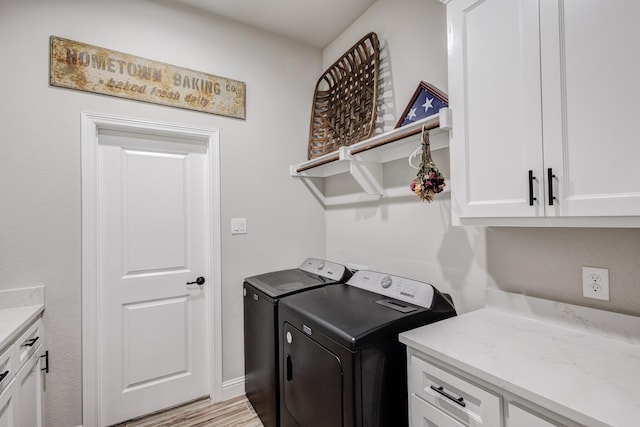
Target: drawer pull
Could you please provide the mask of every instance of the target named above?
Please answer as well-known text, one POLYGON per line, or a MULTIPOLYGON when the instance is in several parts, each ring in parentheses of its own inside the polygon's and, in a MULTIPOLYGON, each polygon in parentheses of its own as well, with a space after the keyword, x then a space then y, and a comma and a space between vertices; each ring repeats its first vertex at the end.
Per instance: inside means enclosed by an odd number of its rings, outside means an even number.
POLYGON ((9 371, 8 370, 0 374, 0 383, 9 375, 9 371))
POLYGON ((36 337, 25 341, 23 344, 23 346, 28 347, 32 347, 39 338, 40 337, 36 337))
POLYGON ((431 385, 430 388, 434 391, 438 393, 457 404, 463 407, 466 407, 466 403, 464 401, 463 397, 456 398, 448 393, 444 391, 444 389, 442 386, 438 387, 431 385))

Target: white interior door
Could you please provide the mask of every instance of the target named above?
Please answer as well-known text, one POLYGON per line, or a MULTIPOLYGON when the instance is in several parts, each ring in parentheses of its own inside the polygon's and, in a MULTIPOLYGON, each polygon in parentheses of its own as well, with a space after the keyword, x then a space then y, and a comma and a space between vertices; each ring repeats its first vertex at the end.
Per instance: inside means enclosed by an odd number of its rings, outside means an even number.
POLYGON ((98 189, 98 274, 99 374, 100 422, 103 427, 210 394, 210 338, 207 311, 209 284, 186 284, 201 276, 207 280, 211 273, 211 266, 208 192, 209 173, 206 144, 169 137, 101 129, 98 138, 97 181, 98 189))

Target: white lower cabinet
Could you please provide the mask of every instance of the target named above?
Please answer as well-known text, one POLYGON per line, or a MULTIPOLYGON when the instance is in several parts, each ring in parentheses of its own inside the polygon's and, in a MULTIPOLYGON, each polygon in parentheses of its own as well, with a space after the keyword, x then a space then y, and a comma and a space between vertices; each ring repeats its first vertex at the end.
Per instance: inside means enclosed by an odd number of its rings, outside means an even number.
POLYGON ((16 380, 17 414, 16 412, 17 427, 40 427, 43 425, 42 420, 42 384, 41 359, 39 355, 35 354, 29 360, 18 374, 16 380))
POLYGON ((7 348, 0 352, 0 375, 2 379, 0 383, 0 427, 42 427, 42 377, 41 366, 42 336, 41 321, 37 320, 26 328, 23 334, 7 348))
MULTIPOLYGON (((436 366, 426 361, 414 354, 410 354, 408 358, 408 379, 409 395, 414 395, 433 406, 434 410, 441 411, 459 422, 458 424, 443 424, 446 425, 459 425, 479 427, 496 427, 501 425, 501 406, 500 397, 436 366)), ((437 423, 433 425, 442 425, 437 423)))
POLYGON ((0 395, 0 427, 13 427, 17 426, 16 419, 16 400, 14 390, 15 381, 12 381, 4 390, 0 395))
POLYGON ((444 412, 436 408, 413 394, 411 397, 410 406, 411 410, 410 417, 411 426, 446 427, 464 427, 465 425, 459 422, 444 412))
POLYGON ((414 349, 408 347, 407 364, 410 427, 575 427, 580 425, 541 408, 533 410, 534 405, 512 394, 500 390, 495 387, 480 380, 471 379, 473 376, 461 370, 443 367, 436 361, 414 349))

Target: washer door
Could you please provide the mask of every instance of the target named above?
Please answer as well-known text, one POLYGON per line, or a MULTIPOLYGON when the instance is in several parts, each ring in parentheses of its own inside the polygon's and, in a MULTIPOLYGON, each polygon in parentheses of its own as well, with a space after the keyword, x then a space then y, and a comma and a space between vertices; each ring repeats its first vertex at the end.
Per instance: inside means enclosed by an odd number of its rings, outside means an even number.
POLYGON ((283 385, 284 407, 297 422, 299 426, 310 427, 343 426, 343 410, 342 406, 343 386, 343 371, 340 359, 334 354, 316 342, 306 334, 301 332, 288 323, 283 323, 283 330, 283 385))

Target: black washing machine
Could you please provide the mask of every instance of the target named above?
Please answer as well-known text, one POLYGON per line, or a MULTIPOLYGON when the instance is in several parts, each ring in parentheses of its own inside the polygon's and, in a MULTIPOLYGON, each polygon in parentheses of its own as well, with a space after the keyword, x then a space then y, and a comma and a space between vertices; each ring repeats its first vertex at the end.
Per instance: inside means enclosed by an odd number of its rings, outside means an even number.
POLYGON ((279 427, 279 388, 278 321, 277 308, 279 299, 285 296, 300 293, 311 289, 344 282, 351 277, 351 271, 343 265, 309 257, 299 268, 272 272, 246 278, 244 284, 244 348, 245 370, 245 393, 265 427, 279 427))
POLYGON ((282 427, 385 427, 408 426, 406 348, 398 340, 398 333, 457 315, 455 309, 449 298, 427 283, 375 272, 360 270, 345 284, 321 288, 283 298, 279 303, 281 361, 280 384, 280 418, 282 427))

